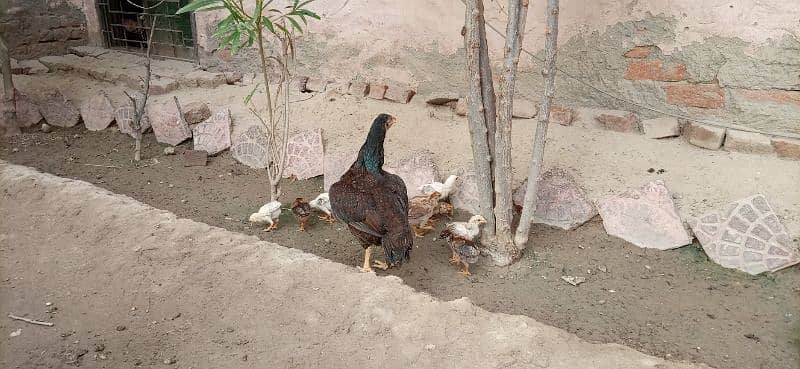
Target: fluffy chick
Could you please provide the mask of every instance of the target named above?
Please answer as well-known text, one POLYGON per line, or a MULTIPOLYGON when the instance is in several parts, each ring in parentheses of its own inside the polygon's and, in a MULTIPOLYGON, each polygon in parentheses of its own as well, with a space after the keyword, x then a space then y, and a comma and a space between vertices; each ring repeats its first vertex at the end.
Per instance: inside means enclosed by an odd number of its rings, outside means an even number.
POLYGON ((462 264, 463 268, 459 273, 466 276, 470 275, 469 266, 477 261, 479 254, 478 249, 474 247, 474 242, 480 233, 480 227, 487 222, 485 218, 479 215, 475 215, 467 222, 453 222, 447 224, 440 234, 440 238, 447 240, 452 252, 452 256, 450 260, 450 264, 462 264))
POLYGON ((325 214, 324 216, 319 216, 319 219, 332 223, 336 220, 333 216, 330 202, 328 193, 322 193, 308 203, 313 208, 325 214))
POLYGON ((291 208, 292 212, 297 219, 299 224, 299 228, 298 231, 304 231, 309 218, 312 213, 311 206, 303 198, 299 197, 292 202, 291 208))
POLYGON ((277 229, 279 219, 281 212, 281 203, 277 201, 272 201, 262 206, 257 212, 250 215, 249 221, 253 223, 262 224, 266 223, 269 226, 263 230, 268 232, 277 229))

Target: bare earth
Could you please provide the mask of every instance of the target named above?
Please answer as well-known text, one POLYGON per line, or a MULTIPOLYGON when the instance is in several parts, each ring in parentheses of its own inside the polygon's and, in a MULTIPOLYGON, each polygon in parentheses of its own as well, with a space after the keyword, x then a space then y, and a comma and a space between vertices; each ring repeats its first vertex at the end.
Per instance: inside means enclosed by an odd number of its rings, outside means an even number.
MULTIPOLYGON (((643 250, 605 234, 599 221, 595 220, 571 232, 535 226, 534 250, 508 269, 477 264, 473 278, 462 278, 448 262, 448 248, 431 236, 416 243, 411 263, 389 273, 400 277, 405 284, 446 301, 466 297, 488 311, 522 315, 567 330, 591 342, 618 343, 667 359, 706 363, 717 368, 799 368, 798 317, 800 275, 795 268, 772 275, 753 277, 721 268, 707 260, 696 245, 665 252, 643 250), (586 276, 587 282, 575 288, 560 280, 561 275, 586 276)), ((42 210, 35 210, 30 219, 17 219, 7 227, 27 227, 38 241, 35 251, 19 249, 4 241, 2 295, 12 297, 8 309, 47 319, 67 320, 76 332, 62 339, 63 327, 51 330, 42 348, 25 338, 6 336, 19 325, 3 319, 1 329, 15 356, 27 356, 24 366, 60 367, 65 355, 86 348, 90 351, 82 362, 94 362, 94 342, 107 342, 115 359, 158 366, 169 355, 180 355, 180 367, 204 367, 195 357, 204 356, 240 362, 244 355, 268 361, 270 350, 332 350, 298 340, 299 335, 287 337, 286 342, 266 341, 245 327, 268 324, 260 319, 281 302, 268 299, 271 289, 260 287, 263 280, 275 278, 273 268, 263 269, 258 254, 233 258, 259 271, 252 275, 240 268, 232 276, 227 257, 198 262, 197 254, 219 255, 220 250, 201 248, 191 240, 204 234, 176 236, 179 248, 170 252, 143 249, 135 239, 121 249, 101 235, 121 231, 121 227, 136 227, 142 238, 165 231, 122 219, 112 226, 94 223, 94 216, 76 210, 67 230, 57 227, 60 217, 40 219, 42 210), (84 223, 85 227, 109 227, 90 239, 79 238, 83 231, 73 223, 84 223), (233 322, 228 311, 242 305, 250 306, 243 319, 233 322), (191 316, 207 311, 202 320, 170 320, 178 313, 191 316), (45 301, 51 301, 60 309, 47 315, 45 301), (187 349, 181 342, 199 342, 197 348, 187 349), (126 325, 126 331, 115 332, 116 325, 126 325), (174 291, 183 291, 178 297, 170 298, 174 291), (95 306, 99 297, 107 305, 95 306)), ((180 156, 161 156, 162 147, 148 134, 143 155, 149 165, 137 169, 130 162, 130 138, 113 131, 90 133, 77 128, 46 134, 32 132, 1 144, 0 158, 66 177, 84 180, 185 217, 306 251, 346 265, 357 265, 364 254, 340 224, 313 223, 308 233, 296 233, 296 224, 289 213, 283 215, 281 230, 267 235, 243 222, 264 200, 266 177, 234 162, 227 153, 212 159, 208 167, 184 167, 180 156)), ((285 198, 310 197, 321 191, 321 179, 287 183, 285 198)), ((324 315, 302 317, 295 330, 311 329, 302 320, 325 321, 324 315)), ((381 361, 389 355, 379 348, 367 356, 381 361)), ((114 218, 115 209, 102 207, 90 210, 114 218)), ((296 280, 282 284, 310 289, 315 286, 296 280)), ((308 279, 321 275, 316 266, 309 266, 308 279)), ((32 327, 23 326, 23 337, 31 331, 32 327)), ((288 360, 276 366, 293 367, 288 360)), ((453 325, 453 332, 469 330, 453 325)), ((71 214, 68 207, 58 213, 71 214)), ((188 145, 178 147, 179 155, 188 145)))

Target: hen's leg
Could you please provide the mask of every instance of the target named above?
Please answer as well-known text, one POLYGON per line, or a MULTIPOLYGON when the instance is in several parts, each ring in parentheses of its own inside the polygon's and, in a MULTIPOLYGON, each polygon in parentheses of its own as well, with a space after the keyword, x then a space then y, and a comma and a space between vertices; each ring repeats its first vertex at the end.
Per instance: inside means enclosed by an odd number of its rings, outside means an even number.
POLYGON ((424 237, 425 232, 420 229, 417 225, 412 225, 412 229, 415 236, 415 237, 422 238, 424 237))
POLYGON ((373 272, 372 268, 371 267, 371 246, 370 246, 365 249, 365 254, 363 267, 359 269, 362 272, 373 272))
POLYGON ((458 273, 466 276, 470 276, 471 274, 469 271, 469 264, 465 262, 462 261, 463 267, 463 269, 458 273))

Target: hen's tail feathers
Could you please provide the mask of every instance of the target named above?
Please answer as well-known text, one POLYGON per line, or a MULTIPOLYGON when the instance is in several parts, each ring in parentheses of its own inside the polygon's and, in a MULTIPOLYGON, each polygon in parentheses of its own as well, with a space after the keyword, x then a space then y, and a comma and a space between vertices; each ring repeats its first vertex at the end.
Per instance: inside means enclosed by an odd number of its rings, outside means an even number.
POLYGON ((397 265, 398 266, 410 259, 410 253, 413 246, 413 237, 410 231, 401 234, 384 236, 381 240, 386 260, 392 265, 397 265))

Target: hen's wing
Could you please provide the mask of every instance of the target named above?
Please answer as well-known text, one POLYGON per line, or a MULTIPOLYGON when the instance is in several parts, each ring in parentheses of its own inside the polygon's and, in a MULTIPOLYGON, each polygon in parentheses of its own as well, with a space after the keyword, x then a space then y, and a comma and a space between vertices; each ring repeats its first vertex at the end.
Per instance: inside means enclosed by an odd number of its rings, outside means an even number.
POLYGON ((375 215, 376 207, 372 192, 376 190, 377 181, 365 171, 351 168, 340 180, 332 185, 329 191, 329 198, 331 210, 335 218, 349 225, 352 231, 356 230, 367 234, 367 235, 356 235, 361 241, 367 241, 376 237, 381 238, 385 231, 375 215))

